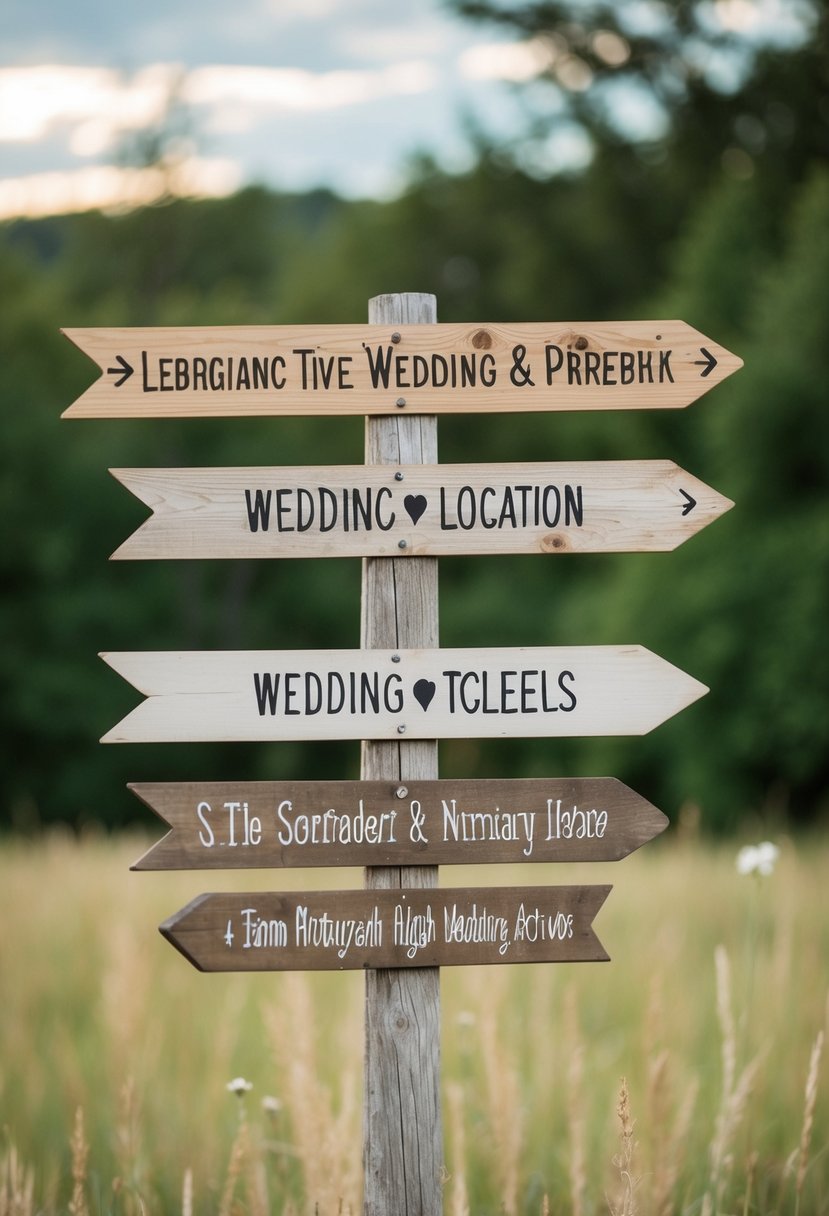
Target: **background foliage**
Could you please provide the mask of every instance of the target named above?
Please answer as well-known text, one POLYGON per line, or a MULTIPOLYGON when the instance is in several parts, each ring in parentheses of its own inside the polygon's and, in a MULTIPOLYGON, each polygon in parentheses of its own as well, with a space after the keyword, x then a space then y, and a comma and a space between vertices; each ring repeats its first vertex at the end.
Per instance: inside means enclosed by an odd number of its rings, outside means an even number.
POLYGON ((360 419, 61 422, 58 414, 90 382, 91 366, 58 333, 61 326, 363 321, 368 297, 386 291, 434 291, 441 321, 680 317, 744 357, 745 370, 685 412, 444 419, 439 426, 442 460, 671 458, 737 502, 734 512, 671 555, 448 559, 441 562, 441 624, 443 645, 643 643, 711 686, 710 695, 644 740, 448 742, 441 751, 444 776, 616 774, 672 814, 684 803, 698 803, 708 826, 727 829, 749 813, 785 812, 800 821, 819 815, 828 789, 829 651, 821 642, 829 612, 829 516, 825 506, 829 438, 824 389, 829 378, 829 199, 826 6, 798 4, 802 38, 763 47, 713 29, 710 6, 688 1, 674 5, 458 4, 471 19, 503 22, 549 49, 547 77, 526 92, 527 137, 503 148, 475 133, 476 165, 463 175, 448 175, 425 158, 412 166, 408 188, 394 202, 346 202, 322 191, 294 198, 252 187, 224 201, 171 201, 127 214, 91 214, 9 224, 0 229, 0 394, 4 404, 0 632, 0 758, 7 788, 0 816, 19 827, 47 820, 124 822, 144 814, 123 786, 142 779, 357 776, 358 752, 352 744, 100 748, 94 741, 134 704, 134 694, 94 658, 98 650, 358 646, 359 562, 107 563, 106 558, 144 517, 143 509, 107 476, 107 467, 151 465, 362 463, 360 419), (620 87, 645 91, 659 106, 660 134, 645 139, 621 128, 614 99, 620 87), (561 130, 579 130, 591 151, 586 169, 556 173, 551 151, 561 130), (644 30, 636 25, 643 8, 662 16, 644 30))

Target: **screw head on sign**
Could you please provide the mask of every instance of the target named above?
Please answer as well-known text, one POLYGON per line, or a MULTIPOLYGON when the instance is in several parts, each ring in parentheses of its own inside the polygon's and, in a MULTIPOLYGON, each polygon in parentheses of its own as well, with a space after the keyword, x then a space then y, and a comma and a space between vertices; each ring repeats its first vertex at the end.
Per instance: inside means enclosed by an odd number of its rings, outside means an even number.
POLYGON ((401 724, 397 726, 397 734, 401 734, 405 733, 406 729, 406 725, 401 724))
POLYGON ((391 661, 394 663, 398 663, 402 660, 400 654, 396 653, 391 655, 391 661))
POLYGON ((399 482, 404 480, 404 474, 398 471, 394 475, 395 480, 399 482))
POLYGON ((407 547, 407 542, 405 539, 401 539, 398 543, 398 547, 401 549, 406 549, 407 547))
POLYGON ((402 397, 396 400, 396 406, 400 408, 405 407, 406 403, 406 399, 402 397))
POLYGON ((394 345, 401 341, 401 334, 398 332, 393 332, 391 336, 391 341, 394 345))
POLYGON ((398 799, 402 799, 406 797, 408 793, 408 789, 404 786, 400 786, 396 791, 396 795, 398 799))

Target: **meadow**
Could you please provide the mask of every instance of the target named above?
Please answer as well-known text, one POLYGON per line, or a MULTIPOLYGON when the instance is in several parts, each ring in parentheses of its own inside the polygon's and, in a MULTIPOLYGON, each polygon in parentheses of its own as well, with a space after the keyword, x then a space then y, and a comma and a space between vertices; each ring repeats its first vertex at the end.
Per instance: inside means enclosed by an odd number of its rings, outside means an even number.
MULTIPOLYGON (((687 1216, 818 1216, 829 1211, 829 1112, 823 1044, 829 984, 829 846, 823 838, 777 839, 782 854, 771 876, 741 876, 735 869, 736 844, 702 844, 692 833, 675 830, 617 865, 442 870, 442 885, 516 885, 533 882, 612 882, 615 887, 595 923, 611 963, 444 969, 442 974, 443 1068, 447 1214, 687 1216)), ((199 1213, 322 1216, 361 1211, 362 977, 358 974, 200 975, 160 937, 156 925, 203 890, 350 887, 362 881, 356 871, 136 874, 127 869, 148 845, 144 838, 54 833, 35 841, 5 840, 0 853, 0 1216, 199 1213)))

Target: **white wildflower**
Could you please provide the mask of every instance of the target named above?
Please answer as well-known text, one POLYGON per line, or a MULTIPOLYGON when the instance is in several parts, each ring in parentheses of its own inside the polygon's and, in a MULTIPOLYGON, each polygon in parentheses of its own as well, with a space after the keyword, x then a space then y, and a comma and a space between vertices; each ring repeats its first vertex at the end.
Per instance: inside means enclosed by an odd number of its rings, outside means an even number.
POLYGON ((252 1083, 240 1076, 235 1078, 227 1083, 226 1087, 228 1091, 240 1097, 245 1093, 251 1091, 253 1087, 252 1083))
POLYGON ((276 1115, 282 1110, 282 1102, 275 1096, 268 1095, 262 1098, 261 1103, 263 1111, 270 1115, 276 1115))
POLYGON ((745 846, 739 850, 736 860, 736 869, 740 875, 752 875, 767 876, 772 873, 780 854, 779 847, 768 840, 755 845, 745 846))

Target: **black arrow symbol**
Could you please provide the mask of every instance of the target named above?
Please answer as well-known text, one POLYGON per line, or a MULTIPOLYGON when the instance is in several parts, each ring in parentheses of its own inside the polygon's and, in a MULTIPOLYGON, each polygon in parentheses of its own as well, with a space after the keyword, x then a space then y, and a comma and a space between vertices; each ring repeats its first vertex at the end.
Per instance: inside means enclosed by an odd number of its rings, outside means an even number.
POLYGON ((120 378, 116 381, 114 387, 118 388, 132 375, 134 370, 132 366, 126 361, 122 355, 118 354, 116 358, 121 367, 111 367, 107 369, 107 374, 116 375, 120 374, 120 378))
POLYGON ((706 378, 718 364, 718 359, 705 348, 701 346, 700 353, 706 357, 702 360, 694 361, 694 365, 699 365, 705 367, 701 374, 701 378, 706 378))
POLYGON ((683 517, 690 513, 697 504, 697 501, 683 489, 679 488, 679 491, 686 500, 685 504, 683 505, 682 512, 683 517))

